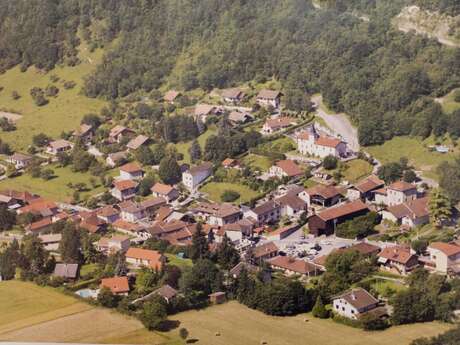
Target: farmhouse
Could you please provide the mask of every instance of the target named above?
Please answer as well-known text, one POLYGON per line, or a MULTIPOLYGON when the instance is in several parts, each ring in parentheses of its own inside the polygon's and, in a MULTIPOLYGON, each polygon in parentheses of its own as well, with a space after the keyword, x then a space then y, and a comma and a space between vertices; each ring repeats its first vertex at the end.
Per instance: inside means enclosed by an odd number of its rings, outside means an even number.
POLYGON ((246 112, 232 111, 228 116, 228 120, 230 121, 233 126, 237 126, 237 125, 246 123, 251 121, 255 118, 252 115, 246 112))
POLYGON ((190 191, 195 191, 200 184, 209 177, 212 173, 212 163, 205 162, 200 165, 191 168, 185 171, 182 175, 182 181, 186 188, 190 191))
POLYGON ((103 278, 101 281, 100 288, 108 288, 114 295, 118 295, 127 296, 130 290, 129 285, 128 278, 125 276, 121 277, 103 278))
POLYGON ((121 151, 119 152, 113 153, 108 155, 108 156, 106 159, 106 163, 109 167, 113 167, 112 168, 122 164, 127 161, 128 155, 125 151, 121 151))
POLYGON ((25 214, 30 213, 44 217, 51 217, 55 215, 59 212, 59 208, 54 202, 46 200, 42 198, 35 199, 29 200, 28 205, 18 209, 16 214, 25 214))
POLYGON ((233 168, 238 169, 240 167, 239 164, 238 160, 230 158, 226 158, 222 163, 222 166, 227 169, 233 168))
POLYGON ((379 303, 379 301, 368 292, 361 288, 354 288, 333 298, 333 311, 338 314, 342 316, 346 317, 350 319, 356 320, 364 314, 377 308, 379 303))
POLYGON ((256 102, 261 106, 266 107, 271 106, 275 108, 277 108, 280 106, 282 93, 278 91, 263 89, 258 94, 256 98, 256 102))
POLYGON ((135 197, 138 185, 138 183, 131 180, 122 180, 120 181, 115 181, 114 183, 114 187, 111 191, 112 196, 121 201, 123 201, 131 199, 135 197))
POLYGON ((110 224, 114 223, 115 221, 119 219, 120 215, 120 211, 114 207, 110 205, 98 209, 96 212, 97 216, 97 217, 104 221, 105 223, 110 224))
POLYGON ((138 149, 142 146, 147 144, 149 142, 150 138, 146 136, 142 135, 140 135, 130 140, 126 146, 128 149, 129 150, 134 151, 138 149))
POLYGON ((221 113, 222 109, 213 105, 205 104, 197 104, 195 107, 194 114, 195 118, 200 119, 203 123, 206 122, 207 118, 212 115, 217 115, 221 113))
POLYGON ((342 157, 346 156, 347 152, 347 145, 341 140, 333 137, 321 135, 318 134, 313 125, 309 129, 301 132, 296 135, 298 147, 299 152, 305 155, 308 155, 323 158, 327 156, 342 157))
POLYGON ((33 222, 25 227, 26 232, 28 233, 37 234, 49 230, 53 222, 51 217, 47 217, 40 220, 33 222))
POLYGON ((117 205, 117 207, 120 211, 121 219, 128 222, 134 223, 144 218, 145 218, 145 216, 144 209, 137 203, 130 200, 127 200, 117 205))
POLYGON ((180 194, 179 191, 172 186, 160 183, 155 183, 155 184, 151 189, 153 196, 157 197, 161 197, 165 198, 168 202, 170 202, 178 198, 180 194))
POLYGON ((307 262, 303 260, 288 256, 277 256, 266 261, 272 268, 277 269, 283 271, 286 276, 299 275, 303 278, 307 278, 318 275, 321 271, 315 265, 307 262))
POLYGON ((119 179, 122 180, 140 180, 144 177, 144 172, 142 168, 139 164, 135 162, 131 162, 120 167, 120 174, 119 179))
POLYGON ((253 222, 255 226, 260 226, 265 224, 274 223, 278 221, 281 216, 281 207, 280 203, 273 200, 270 200, 250 210, 244 212, 244 218, 245 218, 253 222))
POLYGON ((44 246, 45 250, 50 251, 54 251, 54 252, 58 251, 60 242, 62 238, 62 234, 41 234, 38 236, 42 242, 44 246))
POLYGON ((329 185, 324 185, 320 184, 313 187, 307 189, 303 191, 299 195, 299 197, 306 201, 309 208, 316 206, 326 207, 330 207, 340 202, 342 195, 336 187, 329 185))
POLYGON ((270 176, 282 179, 282 178, 286 177, 291 179, 299 177, 303 175, 303 172, 299 166, 292 160, 282 160, 277 162, 270 168, 269 173, 270 176))
POLYGON ((423 198, 419 199, 411 200, 410 201, 397 205, 391 206, 386 210, 382 211, 382 218, 404 226, 410 228, 420 225, 427 224, 429 221, 430 216, 428 206, 428 198, 423 198))
POLYGON ((131 137, 134 135, 134 131, 130 129, 120 125, 118 125, 113 128, 112 129, 109 134, 109 141, 112 143, 121 143, 124 138, 127 137, 131 137))
POLYGON ((374 194, 373 192, 379 189, 383 188, 385 183, 375 175, 371 175, 358 183, 347 190, 347 198, 352 201, 355 200, 360 199, 363 201, 374 201, 374 194))
POLYGON ((276 200, 281 206, 281 216, 296 217, 307 211, 307 203, 302 199, 294 194, 289 193, 285 195, 276 199, 276 200))
POLYGON ((82 143, 87 144, 91 142, 94 136, 94 129, 91 125, 85 124, 81 124, 79 128, 73 132, 73 137, 76 139, 81 141, 82 143))
POLYGON ((152 294, 155 295, 161 296, 167 303, 170 303, 179 293, 179 292, 167 284, 166 284, 153 291, 152 294))
POLYGON ((74 144, 64 139, 60 139, 55 141, 51 141, 48 145, 46 149, 46 152, 52 155, 56 155, 60 153, 63 153, 72 150, 74 144))
POLYGON ((231 88, 233 89, 227 89, 222 92, 222 100, 225 102, 235 104, 239 103, 244 99, 245 95, 240 89, 236 88, 231 88))
POLYGON ((96 249, 101 252, 107 255, 119 252, 126 252, 130 246, 130 241, 128 236, 115 235, 110 238, 102 237, 96 244, 96 249))
POLYGON ((336 227, 340 224, 359 216, 363 216, 369 212, 369 208, 364 203, 359 200, 330 208, 323 211, 310 217, 308 221, 310 233, 316 236, 326 235, 327 236, 332 235, 335 231, 336 227))
POLYGON ((208 224, 218 226, 225 226, 223 225, 234 223, 241 219, 242 214, 240 208, 228 203, 219 204, 215 203, 209 203, 201 202, 196 205, 192 210, 195 215, 200 216, 205 219, 208 224))
POLYGON ((254 258, 255 262, 259 264, 266 260, 267 260, 274 257, 278 255, 279 250, 277 246, 276 246, 274 242, 265 242, 267 243, 258 246, 254 248, 252 253, 254 258))
POLYGON ((383 204, 389 206, 393 206, 408 202, 409 201, 417 199, 417 186, 413 184, 402 181, 398 181, 385 188, 376 190, 374 191, 375 197, 375 203, 379 204, 383 204))
POLYGON ((127 264, 129 264, 136 268, 144 266, 159 270, 162 270, 163 266, 166 261, 166 259, 161 253, 157 251, 130 247, 125 255, 127 264))
POLYGON ((287 128, 293 125, 297 125, 297 120, 295 118, 287 117, 278 117, 274 118, 271 118, 267 119, 263 126, 262 131, 262 133, 266 135, 274 133, 287 128))
POLYGON ((396 246, 392 247, 387 247, 382 250, 378 255, 378 262, 381 268, 394 273, 399 274, 405 275, 409 273, 414 269, 419 266, 418 257, 414 254, 412 254, 410 248, 405 247, 401 246, 396 246))
POLYGON ((14 154, 8 157, 6 161, 11 164, 13 164, 16 169, 18 170, 23 169, 30 165, 31 164, 33 160, 33 156, 25 154, 19 153, 14 153, 14 154))
POLYGON ((447 274, 456 275, 460 274, 460 245, 453 243, 434 242, 429 245, 427 249, 431 261, 431 265, 425 265, 427 268, 443 274, 447 274))
POLYGON ((251 238, 253 234, 253 224, 246 219, 242 219, 234 223, 230 223, 223 225, 221 229, 230 240, 234 242, 240 241, 246 238, 251 238))

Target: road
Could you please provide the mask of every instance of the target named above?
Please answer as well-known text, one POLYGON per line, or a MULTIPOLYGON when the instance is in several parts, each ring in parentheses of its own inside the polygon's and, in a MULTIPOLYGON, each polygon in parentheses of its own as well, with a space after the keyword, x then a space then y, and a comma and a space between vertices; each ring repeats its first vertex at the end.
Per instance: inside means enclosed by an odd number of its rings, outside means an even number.
POLYGON ((328 126, 334 133, 342 138, 348 145, 353 151, 358 152, 360 148, 358 137, 358 132, 356 128, 352 125, 346 114, 341 113, 337 114, 329 114, 323 109, 322 104, 322 95, 316 95, 312 97, 312 101, 316 108, 316 114, 326 122, 328 126))

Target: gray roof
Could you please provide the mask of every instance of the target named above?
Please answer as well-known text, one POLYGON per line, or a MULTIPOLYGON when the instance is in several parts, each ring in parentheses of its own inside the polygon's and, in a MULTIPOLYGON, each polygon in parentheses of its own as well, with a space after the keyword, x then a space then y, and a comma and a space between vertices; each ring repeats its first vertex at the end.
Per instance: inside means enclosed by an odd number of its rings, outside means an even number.
POLYGON ((77 278, 79 265, 77 264, 72 264, 58 263, 60 264, 56 264, 53 275, 65 278, 73 278, 71 279, 77 278))

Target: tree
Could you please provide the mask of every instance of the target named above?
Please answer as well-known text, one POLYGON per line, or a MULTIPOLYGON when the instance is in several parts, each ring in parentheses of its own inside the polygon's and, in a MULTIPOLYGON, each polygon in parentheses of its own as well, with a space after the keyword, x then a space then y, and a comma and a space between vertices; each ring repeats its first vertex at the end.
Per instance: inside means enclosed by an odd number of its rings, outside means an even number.
POLYGON ((240 195, 238 192, 231 190, 226 190, 222 193, 221 198, 221 200, 224 202, 231 202, 236 201, 239 197, 240 199, 240 195))
POLYGON ((161 330, 163 325, 167 318, 167 310, 164 302, 162 298, 156 298, 144 304, 143 308, 140 315, 140 320, 148 330, 161 330))
POLYGON ((38 237, 37 235, 26 235, 23 239, 23 244, 21 249, 24 259, 23 263, 21 268, 25 269, 33 277, 37 275, 41 274, 45 272, 45 267, 49 254, 44 248, 42 241, 38 237))
POLYGON ((162 181, 166 184, 172 185, 178 183, 181 179, 182 173, 179 165, 174 157, 167 156, 160 161, 159 171, 159 175, 162 181))
POLYGON ((208 241, 205 234, 202 230, 202 224, 198 223, 195 231, 192 236, 192 243, 189 250, 189 257, 195 262, 200 259, 209 258, 209 246, 208 241))
POLYGON ((452 219, 452 206, 451 202, 446 194, 444 194, 441 190, 437 189, 432 192, 428 206, 429 210, 431 219, 433 223, 437 227, 442 227, 443 224, 448 221, 452 219))
POLYGON ((61 255, 62 261, 66 263, 78 263, 81 261, 80 244, 80 238, 78 232, 75 227, 71 224, 66 224, 62 232, 62 237, 59 246, 59 251, 61 255))
POLYGON ((90 113, 91 114, 86 114, 81 121, 81 124, 85 124, 90 126, 94 129, 97 129, 102 123, 101 119, 98 115, 90 113))
POLYGON ((189 152, 191 159, 192 162, 195 162, 201 159, 202 155, 202 152, 201 147, 197 140, 194 140, 191 145, 189 149, 189 152))
POLYGON ((222 274, 216 265, 211 261, 207 259, 201 259, 196 261, 192 268, 184 272, 181 277, 179 283, 180 288, 185 294, 189 296, 195 293, 201 294, 202 298, 207 299, 207 295, 215 291, 220 291, 223 286, 223 278, 222 274))
POLYGON ((98 296, 97 297, 97 301, 103 306, 109 308, 113 308, 117 307, 119 300, 117 296, 113 294, 111 290, 107 287, 102 287, 99 292, 98 296))
POLYGON ((419 239, 421 240, 415 240, 411 242, 411 246, 414 251, 419 255, 423 254, 426 250, 428 246, 428 241, 423 239, 419 239))
POLYGON ((225 234, 222 243, 218 246, 217 253, 217 261, 220 266, 225 270, 229 270, 235 266, 239 261, 240 257, 238 252, 229 238, 225 234))
POLYGON ((0 205, 0 233, 1 231, 10 230, 16 223, 16 214, 8 209, 6 205, 0 205))
POLYGON ((179 331, 179 335, 185 342, 187 338, 188 338, 189 334, 188 330, 185 328, 180 328, 179 331))
POLYGON ((43 147, 47 145, 49 143, 50 139, 47 135, 43 133, 38 133, 40 134, 34 135, 32 140, 34 145, 38 147, 43 147))
POLYGON ((316 302, 312 310, 312 315, 317 318, 325 319, 329 317, 329 312, 325 307, 322 300, 321 296, 318 296, 316 300, 316 302))
POLYGON ((417 180, 417 176, 415 172, 411 169, 410 170, 406 170, 403 175, 403 181, 410 183, 412 183, 416 181, 417 180))
POLYGON ((337 158, 335 156, 329 155, 323 159, 323 167, 327 170, 333 170, 337 168, 338 162, 337 158))
POLYGON ((140 294, 144 295, 152 291, 158 283, 160 276, 159 272, 155 271, 154 269, 143 267, 138 273, 136 277, 136 289, 140 294))
POLYGON ((383 165, 378 168, 377 174, 379 178, 385 181, 385 183, 389 184, 401 179, 403 176, 404 170, 401 164, 397 162, 391 162, 393 163, 388 163, 383 165))

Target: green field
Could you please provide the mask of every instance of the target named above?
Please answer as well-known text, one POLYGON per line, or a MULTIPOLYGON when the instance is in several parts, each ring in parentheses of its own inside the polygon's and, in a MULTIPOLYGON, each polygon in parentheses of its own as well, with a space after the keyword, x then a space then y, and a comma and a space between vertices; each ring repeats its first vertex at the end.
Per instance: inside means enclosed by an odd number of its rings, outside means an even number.
MULTIPOLYGON (((58 201, 67 202, 71 200, 74 192, 75 191, 67 186, 68 183, 85 183, 90 190, 81 193, 81 199, 86 196, 104 192, 105 188, 101 186, 98 178, 94 177, 98 186, 93 190, 89 181, 92 176, 88 173, 76 173, 71 171, 70 167, 57 167, 53 165, 48 166, 54 171, 56 176, 50 180, 46 181, 40 178, 32 178, 29 174, 24 174, 18 177, 4 180, 0 182, 0 189, 5 189, 9 188, 21 191, 25 191, 25 190, 36 193, 43 197, 58 201)), ((119 170, 113 170, 108 173, 111 175, 117 174, 119 170)))
MULTIPOLYGON (((183 154, 184 158, 182 162, 190 164, 191 160, 190 159, 189 149, 192 143, 192 141, 188 141, 190 142, 180 143, 176 144, 175 146, 178 152, 183 154)), ((198 142, 202 148, 202 152, 203 152, 205 147, 206 141, 210 136, 216 134, 218 129, 214 126, 210 126, 206 131, 197 138, 198 142)))
POLYGON ((99 49, 90 54, 86 45, 82 42, 79 56, 82 62, 75 67, 67 67, 59 66, 49 73, 44 73, 32 67, 23 73, 18 66, 0 75, 0 84, 4 89, 0 93, 0 109, 19 113, 24 117, 17 122, 17 131, 1 133, 1 138, 12 145, 14 149, 24 151, 31 144, 33 135, 42 132, 54 138, 58 138, 62 131, 68 131, 76 129, 84 115, 91 112, 96 113, 104 106, 105 102, 101 100, 87 98, 80 93, 84 76, 89 74, 102 58, 103 50, 99 49), (34 87, 46 88, 46 86, 51 84, 50 75, 56 75, 61 79, 55 85, 60 89, 59 93, 56 98, 51 97, 47 105, 40 107, 35 105, 30 95, 30 90, 34 87), (77 85, 72 89, 66 90, 63 86, 63 81, 74 81, 77 85), (17 91, 22 98, 14 100, 11 95, 13 91, 17 91))
POLYGON ((254 198, 258 196, 257 192, 244 185, 232 183, 225 183, 211 182, 202 187, 200 191, 207 194, 210 200, 217 202, 221 202, 221 196, 226 190, 230 190, 238 192, 240 194, 240 198, 235 201, 234 203, 238 204, 247 202, 254 198))
POLYGON ((451 113, 459 109, 460 109, 460 103, 455 101, 454 98, 454 94, 456 90, 460 90, 460 89, 453 89, 449 94, 444 97, 439 99, 439 101, 441 104, 445 113, 451 113))
POLYGON ((273 164, 271 160, 267 157, 259 155, 253 154, 248 154, 242 159, 242 163, 245 165, 252 167, 254 169, 259 170, 263 172, 267 171, 272 165, 273 164))
POLYGON ((180 258, 173 254, 169 254, 167 253, 165 254, 168 260, 168 265, 173 265, 177 266, 182 269, 187 268, 189 268, 193 266, 192 260, 190 259, 184 259, 180 258))
POLYGON ((458 149, 456 149, 452 152, 445 154, 430 151, 425 145, 433 145, 432 137, 424 141, 416 138, 406 137, 396 137, 382 145, 367 147, 366 150, 368 152, 382 163, 384 164, 389 162, 398 161, 401 157, 405 157, 409 158, 409 162, 418 170, 426 172, 427 177, 436 177, 435 171, 440 162, 453 160, 458 153, 458 149))
POLYGON ((357 159, 346 163, 346 167, 343 173, 344 179, 350 182, 350 183, 354 183, 370 175, 373 169, 372 165, 367 162, 363 160, 357 159))

